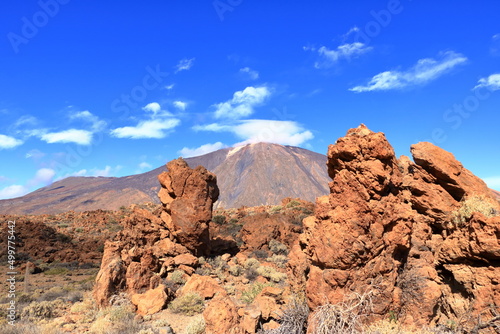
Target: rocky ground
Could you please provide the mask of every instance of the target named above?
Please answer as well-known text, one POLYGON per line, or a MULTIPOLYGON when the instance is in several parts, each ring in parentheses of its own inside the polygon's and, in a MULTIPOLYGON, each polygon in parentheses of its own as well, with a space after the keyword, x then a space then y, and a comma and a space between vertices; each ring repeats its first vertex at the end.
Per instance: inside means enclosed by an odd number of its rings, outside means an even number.
MULTIPOLYGON (((328 163, 330 195, 318 198, 315 204, 289 197, 277 206, 251 207, 213 211, 213 204, 219 196, 216 176, 202 167, 192 169, 181 159, 169 162, 167 171, 159 176, 161 205, 134 206, 116 211, 97 211, 46 216, 1 217, 2 221, 16 220, 20 246, 16 293, 20 319, 14 329, 5 323, 0 329, 1 333, 262 333, 267 334, 298 333, 500 333, 500 202, 484 183, 461 165, 450 153, 428 143, 412 145, 413 161, 406 157, 396 158, 393 149, 382 133, 373 133, 362 124, 328 148, 328 163)), ((9 298, 1 298, 2 312, 7 309, 9 298)), ((1 295, 7 296, 6 286, 2 286, 1 295)))

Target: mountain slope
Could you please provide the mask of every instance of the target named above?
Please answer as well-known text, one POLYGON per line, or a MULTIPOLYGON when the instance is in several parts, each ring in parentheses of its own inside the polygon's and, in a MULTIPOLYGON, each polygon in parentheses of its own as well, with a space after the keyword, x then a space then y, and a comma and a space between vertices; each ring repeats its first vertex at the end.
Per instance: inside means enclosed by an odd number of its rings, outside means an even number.
MULTIPOLYGON (((299 197, 313 202, 316 197, 327 194, 329 178, 326 169, 326 156, 300 148, 266 143, 258 143, 235 148, 227 148, 197 157, 185 159, 191 167, 202 165, 217 175, 221 195, 215 206, 224 208, 270 204, 279 204, 284 197, 299 197)), ((152 202, 159 203, 157 195, 160 186, 156 176, 167 169, 163 166, 145 173, 118 178, 104 177, 72 177, 59 181, 19 198, 0 201, 0 214, 52 214, 71 210, 80 211, 100 209, 116 210, 120 207, 136 203, 152 202)))

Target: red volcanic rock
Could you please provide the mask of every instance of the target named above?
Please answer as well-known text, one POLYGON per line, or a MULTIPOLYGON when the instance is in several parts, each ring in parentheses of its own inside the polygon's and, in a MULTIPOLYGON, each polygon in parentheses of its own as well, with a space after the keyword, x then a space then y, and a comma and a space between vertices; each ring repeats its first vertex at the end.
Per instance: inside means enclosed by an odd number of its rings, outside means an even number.
POLYGON ((135 208, 134 212, 123 221, 124 229, 116 235, 115 241, 106 243, 104 256, 94 289, 94 296, 99 306, 107 306, 112 295, 124 290, 133 296, 133 300, 140 314, 152 314, 164 308, 168 293, 160 283, 171 271, 177 268, 190 275, 193 274, 198 263, 196 255, 209 251, 208 224, 212 217, 212 204, 217 199, 218 191, 215 176, 202 167, 191 169, 181 158, 167 164, 170 172, 161 174, 158 178, 163 186, 159 194, 164 206, 164 211, 152 213, 143 209, 135 208))
POLYGON ((205 334, 218 334, 222 333, 241 334, 245 333, 238 326, 239 322, 239 318, 235 304, 228 298, 224 295, 218 295, 209 302, 203 313, 206 325, 205 334))
POLYGON ((428 142, 422 142, 411 146, 411 152, 416 164, 420 166, 430 174, 434 176, 439 184, 448 192, 453 196, 455 200, 460 201, 464 196, 468 196, 476 194, 489 194, 490 192, 484 181, 472 174, 469 170, 465 169, 461 163, 455 159, 452 153, 446 151, 428 142))
POLYGON ((164 285, 159 285, 157 288, 149 290, 143 294, 136 294, 132 295, 131 300, 132 304, 137 305, 137 313, 141 315, 149 315, 154 314, 162 310, 166 306, 168 299, 168 288, 164 285))
MULTIPOLYGON (((314 308, 326 302, 337 303, 353 292, 362 293, 370 290, 373 295, 375 316, 382 318, 390 311, 397 313, 401 321, 421 325, 453 319, 454 315, 464 314, 470 304, 469 297, 475 298, 477 302, 472 305, 473 315, 483 311, 488 306, 500 307, 499 276, 498 264, 500 251, 498 217, 488 218, 476 212, 462 224, 453 223, 452 213, 464 205, 460 200, 478 195, 490 201, 493 195, 483 182, 466 169, 449 153, 429 143, 420 143, 411 147, 415 163, 404 157, 396 159, 393 149, 382 133, 374 133, 361 124, 328 148, 328 171, 331 178, 329 195, 317 199, 315 215, 304 220, 304 231, 290 253, 289 270, 297 277, 298 284, 305 281, 306 293, 310 307, 314 308)), ((500 205, 490 202, 494 211, 500 212, 500 205)))
POLYGON ((160 199, 165 208, 165 212, 169 214, 163 218, 166 223, 173 228, 173 233, 178 241, 183 245, 198 255, 204 254, 208 253, 209 235, 208 223, 211 221, 213 203, 218 199, 219 191, 216 182, 216 176, 200 166, 192 170, 183 159, 179 158, 168 163, 167 165, 168 171, 159 175, 158 178, 162 187, 159 193, 160 199))
POLYGON ((297 239, 298 235, 301 231, 301 227, 292 223, 283 215, 271 215, 267 213, 260 213, 245 217, 239 220, 243 227, 240 233, 243 243, 241 250, 247 250, 252 251, 264 248, 267 248, 267 246, 272 239, 277 240, 285 244, 291 244, 297 239))

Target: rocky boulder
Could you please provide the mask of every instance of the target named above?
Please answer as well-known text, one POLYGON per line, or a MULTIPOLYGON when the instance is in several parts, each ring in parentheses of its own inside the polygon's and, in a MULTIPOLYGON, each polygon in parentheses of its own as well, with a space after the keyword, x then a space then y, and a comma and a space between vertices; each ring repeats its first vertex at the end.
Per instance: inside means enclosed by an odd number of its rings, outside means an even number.
POLYGON ((159 193, 159 197, 165 209, 165 213, 162 218, 178 241, 197 255, 207 254, 209 242, 209 228, 208 224, 212 217, 212 210, 213 204, 218 198, 219 194, 219 190, 216 183, 216 176, 201 166, 191 169, 183 159, 179 158, 168 163, 167 166, 168 172, 161 173, 158 178, 162 187, 159 193))
POLYGON ((208 223, 211 219, 213 202, 217 199, 218 193, 215 176, 202 167, 192 169, 180 158, 167 164, 168 172, 163 173, 158 177, 162 185, 159 195, 165 207, 154 212, 139 208, 135 208, 134 212, 122 222, 124 229, 117 234, 114 241, 106 242, 103 258, 94 289, 94 296, 99 306, 107 306, 112 295, 125 292, 132 296, 132 301, 137 307, 140 314, 152 314, 162 309, 171 293, 162 283, 169 273, 179 269, 190 275, 193 274, 198 263, 197 256, 208 251, 209 247, 208 223))
POLYGON ((421 143, 411 146, 415 164, 406 157, 396 158, 394 151, 383 133, 375 133, 362 125, 351 130, 328 149, 328 171, 331 178, 329 195, 317 199, 315 215, 304 220, 304 232, 290 254, 289 268, 299 284, 304 282, 309 306, 313 309, 326 303, 339 303, 354 293, 371 295, 374 301, 372 313, 381 318, 393 311, 404 322, 421 325, 452 320, 465 313, 470 304, 475 315, 484 311, 487 305, 500 307, 500 292, 498 281, 500 275, 498 217, 488 218, 496 212, 500 213, 500 205, 483 182, 466 169, 449 153, 429 143, 421 143), (468 208, 471 212, 478 211, 483 213, 470 214, 463 210, 470 198, 486 204, 486 209, 468 208))

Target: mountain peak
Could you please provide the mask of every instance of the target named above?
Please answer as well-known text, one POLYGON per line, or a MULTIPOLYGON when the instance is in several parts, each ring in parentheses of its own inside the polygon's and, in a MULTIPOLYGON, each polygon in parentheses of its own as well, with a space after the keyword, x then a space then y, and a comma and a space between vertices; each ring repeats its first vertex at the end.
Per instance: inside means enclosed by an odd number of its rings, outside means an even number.
MULTIPOLYGON (((301 198, 312 202, 317 197, 327 194, 329 178, 326 169, 326 156, 297 147, 261 142, 257 142, 230 148, 223 149, 200 156, 184 159, 192 168, 201 165, 216 175, 220 191, 219 200, 215 203, 216 207, 234 208, 243 206, 276 205, 280 204, 282 199, 288 197, 301 198)), ((109 177, 73 177, 58 181, 47 187, 43 188, 19 198, 0 201, 0 214, 52 214, 70 210, 81 211, 100 209, 116 210, 122 206, 147 202, 159 203, 158 197, 159 185, 157 175, 166 170, 165 165, 145 173, 117 178, 109 177)))

